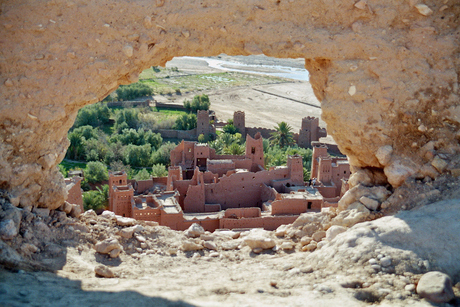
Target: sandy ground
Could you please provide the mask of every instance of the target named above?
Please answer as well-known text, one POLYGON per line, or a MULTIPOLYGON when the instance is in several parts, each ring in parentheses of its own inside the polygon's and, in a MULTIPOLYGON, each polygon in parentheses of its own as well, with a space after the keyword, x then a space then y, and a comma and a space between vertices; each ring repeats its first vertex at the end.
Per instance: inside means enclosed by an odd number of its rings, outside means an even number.
MULTIPOLYGON (((298 132, 301 126, 301 121, 303 117, 310 116, 321 117, 320 103, 315 97, 309 82, 299 81, 292 80, 290 83, 288 79, 287 82, 260 86, 235 87, 230 89, 218 90, 205 93, 209 95, 211 102, 211 107, 216 113, 219 120, 225 121, 230 118, 233 118, 233 112, 238 110, 246 112, 246 126, 253 127, 273 128, 278 122, 285 121, 290 124, 294 132, 298 132), (261 90, 268 93, 264 93, 256 90, 261 90)), ((175 66, 187 73, 204 73, 219 72, 223 71, 208 66, 206 61, 194 58, 176 58, 167 63, 167 67, 171 67, 175 66)), ((246 57, 240 57, 230 58, 222 55, 223 59, 228 60, 233 59, 235 63, 240 62, 245 64, 254 63, 269 65, 277 64, 288 65, 298 68, 301 67, 299 60, 283 60, 279 63, 274 59, 257 57, 249 59, 246 57)), ((184 99, 189 99, 198 93, 191 93, 187 95, 177 96, 175 100, 170 100, 160 97, 154 97, 162 102, 182 103, 184 99)), ((326 127, 326 124, 320 119, 320 127, 326 127)), ((245 70, 250 70, 251 68, 244 67, 245 70)))

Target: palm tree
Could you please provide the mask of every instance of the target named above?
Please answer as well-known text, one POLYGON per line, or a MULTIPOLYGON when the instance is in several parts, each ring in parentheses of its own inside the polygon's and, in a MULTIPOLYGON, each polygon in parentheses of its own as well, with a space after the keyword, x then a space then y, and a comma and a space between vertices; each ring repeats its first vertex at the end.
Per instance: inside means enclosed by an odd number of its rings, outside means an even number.
POLYGON ((292 129, 285 121, 278 123, 275 127, 276 132, 271 133, 272 137, 271 136, 271 141, 272 145, 278 145, 282 148, 294 144, 292 129))
POLYGON ((236 143, 233 143, 229 146, 224 148, 223 152, 226 154, 233 155, 241 155, 244 153, 245 149, 244 147, 236 143))

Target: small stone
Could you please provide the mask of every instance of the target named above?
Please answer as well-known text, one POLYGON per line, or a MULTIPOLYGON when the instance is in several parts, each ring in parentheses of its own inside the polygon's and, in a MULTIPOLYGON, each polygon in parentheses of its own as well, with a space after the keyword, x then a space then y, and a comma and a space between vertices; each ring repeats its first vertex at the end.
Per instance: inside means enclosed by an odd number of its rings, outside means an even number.
POLYGON ((326 231, 319 231, 317 232, 312 235, 312 239, 317 242, 319 242, 324 238, 326 237, 326 231))
POLYGON ((362 196, 359 200, 366 208, 370 210, 377 211, 379 206, 379 202, 378 201, 368 197, 364 196, 362 196))
POLYGON ((370 265, 374 265, 378 264, 378 261, 374 258, 372 258, 368 261, 370 265))
POLYGON ((380 164, 384 165, 384 166, 388 164, 391 159, 392 154, 393 150, 393 147, 389 145, 386 145, 379 148, 376 153, 376 157, 378 160, 380 164))
POLYGON ((122 226, 131 226, 135 225, 137 221, 135 219, 126 217, 117 216, 117 225, 122 226))
POLYGON ((414 284, 409 284, 404 287, 404 288, 406 291, 413 292, 415 289, 416 288, 414 284))
POLYGON ((114 278, 115 276, 111 269, 104 265, 99 265, 95 267, 94 270, 97 276, 101 277, 110 278, 114 278))
POLYGON ((24 243, 21 247, 21 251, 24 253, 28 255, 34 253, 36 253, 38 251, 38 247, 33 244, 28 243, 24 243))
POLYGON ((371 268, 375 270, 376 271, 380 271, 381 270, 381 266, 377 264, 373 264, 375 265, 371 265, 371 268))
POLYGON ((149 248, 148 247, 147 243, 143 242, 140 244, 140 247, 143 249, 149 248))
POLYGON ((367 5, 367 1, 361 0, 362 1, 358 1, 357 4, 356 2, 354 6, 359 9, 363 10, 365 9, 367 5))
POLYGON ((258 247, 257 247, 253 249, 252 252, 258 254, 259 254, 264 250, 262 248, 258 247))
POLYGON ((115 213, 111 211, 110 211, 107 210, 103 211, 101 215, 100 216, 100 217, 108 219, 114 218, 115 217, 115 213))
POLYGON ((126 45, 122 50, 123 53, 128 57, 132 57, 134 52, 134 50, 132 46, 130 45, 126 45))
POLYGON ((112 258, 114 258, 118 257, 122 250, 118 248, 116 248, 114 249, 109 252, 109 256, 112 258))
POLYGON ((218 257, 221 255, 217 252, 213 252, 209 254, 209 257, 214 258, 218 257))
POLYGON ((7 219, 0 222, 0 238, 3 240, 10 240, 12 239, 18 235, 18 228, 12 219, 7 219))
POLYGON ((146 242, 146 238, 140 235, 136 235, 135 237, 137 241, 142 242, 140 243, 146 242))
POLYGON ((449 276, 441 272, 436 271, 432 271, 427 273, 422 276, 417 286, 416 290, 420 297, 425 298, 430 301, 436 303, 446 303, 454 298, 454 294, 452 286, 452 282, 449 276))
POLYGON ((307 236, 305 236, 301 238, 300 242, 302 246, 308 245, 312 240, 312 238, 307 236))
POLYGON ((426 126, 422 124, 418 127, 418 130, 421 132, 426 132, 428 130, 426 126))
POLYGON ((5 86, 8 87, 13 87, 14 85, 11 79, 8 78, 4 83, 5 86))
POLYGON ((380 260, 380 264, 384 267, 387 267, 391 265, 392 263, 392 259, 389 257, 384 257, 380 260))
POLYGON ((69 215, 72 217, 76 218, 80 217, 81 213, 81 211, 82 211, 80 206, 75 204, 70 204, 72 205, 72 209, 69 215))
POLYGON ((72 209, 72 205, 68 202, 66 201, 60 208, 60 210, 66 213, 66 214, 70 214, 70 213, 72 209))
POLYGON ((421 15, 428 16, 432 14, 433 12, 427 5, 423 4, 416 4, 415 7, 421 15))
POLYGON ((444 171, 448 164, 447 162, 438 156, 437 156, 432 160, 431 165, 434 167, 441 173, 444 171))
POLYGON ((200 225, 196 223, 193 223, 188 229, 184 231, 184 233, 187 237, 194 238, 199 237, 200 235, 205 233, 204 228, 200 225))
POLYGON ((352 96, 356 94, 356 87, 357 86, 354 85, 350 86, 348 92, 350 96, 352 96))
POLYGON ((34 208, 33 212, 37 215, 43 218, 49 217, 50 213, 50 209, 48 208, 34 208))
POLYGON ((184 31, 182 31, 182 35, 186 38, 188 38, 190 36, 190 32, 186 30, 184 31))
POLYGON ((153 226, 151 227, 159 226, 159 223, 154 221, 145 221, 145 224, 148 226, 153 226))
POLYGON ((283 242, 280 247, 280 249, 285 250, 292 250, 294 246, 294 243, 292 242, 283 242))
POLYGON ((312 241, 312 242, 307 245, 306 245, 302 247, 302 251, 310 251, 310 252, 315 250, 317 246, 317 243, 314 241, 312 241))
POLYGON ((276 288, 277 286, 277 282, 275 281, 270 281, 270 286, 276 288))
POLYGON ((118 249, 122 250, 122 248, 118 241, 114 238, 109 238, 97 243, 95 246, 96 251, 103 254, 107 254, 114 249, 118 249))
POLYGON ((150 16, 146 16, 143 21, 144 27, 148 29, 152 27, 152 21, 150 16))
POLYGON ((252 229, 246 237, 244 237, 244 243, 250 247, 252 249, 259 248, 266 249, 270 249, 276 246, 276 243, 274 239, 270 237, 270 232, 260 229, 252 229))
POLYGON ((217 248, 216 244, 211 241, 204 241, 203 244, 204 247, 211 250, 217 250, 217 248))
POLYGON ((276 229, 275 234, 276 236, 281 237, 285 236, 287 229, 288 225, 281 225, 276 229))
POLYGON ((301 273, 306 273, 304 274, 312 273, 313 271, 313 267, 311 265, 307 265, 309 266, 306 266, 300 269, 301 273))
POLYGON ((183 251, 194 251, 201 250, 203 249, 203 245, 195 243, 196 242, 189 241, 185 241, 182 243, 182 247, 181 247, 183 251))

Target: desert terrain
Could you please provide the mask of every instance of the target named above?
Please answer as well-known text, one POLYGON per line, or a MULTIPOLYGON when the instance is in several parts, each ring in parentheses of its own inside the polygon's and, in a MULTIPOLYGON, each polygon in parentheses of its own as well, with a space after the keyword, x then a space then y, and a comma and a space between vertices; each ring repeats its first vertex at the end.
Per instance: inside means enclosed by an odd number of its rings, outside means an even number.
MULTIPOLYGON (((233 111, 244 111, 246 115, 246 126, 253 127, 273 128, 279 121, 284 121, 290 124, 294 132, 298 132, 301 126, 302 117, 312 116, 321 118, 321 104, 314 95, 309 81, 284 78, 275 84, 233 87, 208 91, 202 91, 210 97, 211 109, 215 111, 219 120, 225 121, 233 117, 233 111)), ((280 72, 275 66, 289 67, 300 71, 303 60, 280 60, 261 56, 239 57, 231 57, 222 55, 211 60, 225 60, 225 62, 233 62, 232 68, 236 71, 251 74, 275 74, 280 72)), ((174 59, 166 64, 166 67, 178 67, 182 73, 195 74, 213 73, 225 71, 227 66, 220 66, 220 68, 210 67, 204 59, 200 58, 183 57, 174 59)), ((158 101, 182 104, 184 99, 190 99, 198 93, 196 92, 171 97, 155 96, 158 101)), ((320 118, 320 127, 326 127, 325 123, 320 118)), ((289 77, 289 73, 285 73, 285 77, 289 77)), ((303 74, 308 75, 305 69, 303 74)))

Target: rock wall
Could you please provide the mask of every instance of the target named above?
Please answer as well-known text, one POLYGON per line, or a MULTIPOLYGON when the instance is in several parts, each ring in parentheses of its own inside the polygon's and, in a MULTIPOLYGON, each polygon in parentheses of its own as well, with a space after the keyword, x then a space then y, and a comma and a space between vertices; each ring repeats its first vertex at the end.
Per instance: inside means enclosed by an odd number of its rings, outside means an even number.
POLYGON ((348 155, 355 169, 383 170, 390 183, 397 187, 410 175, 436 177, 439 173, 457 167, 451 160, 458 155, 460 115, 458 80, 459 71, 460 5, 456 0, 425 0, 423 4, 415 0, 369 1, 337 0, 250 0, 215 1, 117 0, 98 1, 78 0, 3 0, 0 7, 0 188, 9 190, 16 205, 56 208, 65 201, 65 184, 56 167, 64 156, 68 143, 66 135, 80 107, 99 101, 120 85, 137 81, 141 70, 154 65, 163 65, 175 56, 245 55, 262 53, 275 57, 305 58, 316 96, 322 101, 323 117, 343 153, 348 155))

